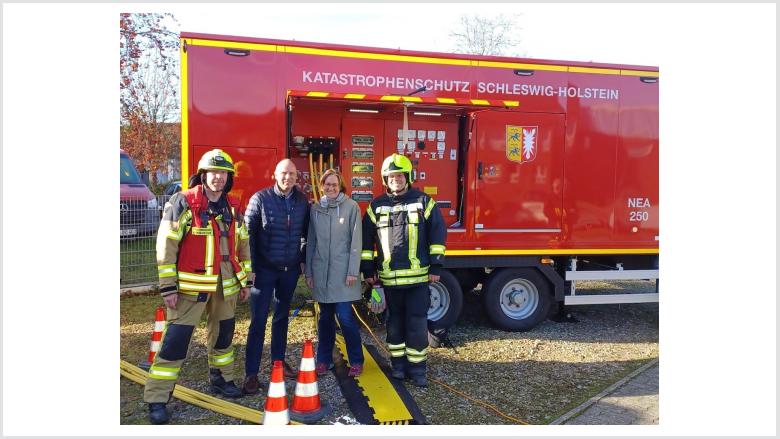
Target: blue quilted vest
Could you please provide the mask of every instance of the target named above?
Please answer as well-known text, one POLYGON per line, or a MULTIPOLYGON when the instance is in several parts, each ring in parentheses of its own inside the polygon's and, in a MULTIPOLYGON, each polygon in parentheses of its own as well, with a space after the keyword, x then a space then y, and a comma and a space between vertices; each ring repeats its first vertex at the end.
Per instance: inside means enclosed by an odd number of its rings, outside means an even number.
POLYGON ((262 231, 255 238, 256 254, 258 260, 252 262, 267 268, 274 268, 283 270, 298 269, 300 263, 305 261, 305 249, 304 245, 307 232, 306 228, 309 216, 309 203, 305 195, 296 187, 288 200, 289 208, 284 198, 280 196, 271 187, 260 191, 259 195, 262 203, 262 231))

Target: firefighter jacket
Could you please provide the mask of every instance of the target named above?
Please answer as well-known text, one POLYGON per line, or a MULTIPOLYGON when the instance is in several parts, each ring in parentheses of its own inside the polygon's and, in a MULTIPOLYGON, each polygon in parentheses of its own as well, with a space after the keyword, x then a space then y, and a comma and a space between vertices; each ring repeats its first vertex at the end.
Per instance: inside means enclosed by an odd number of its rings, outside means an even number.
POLYGON ((177 292, 190 295, 216 292, 221 274, 222 291, 225 297, 231 296, 250 284, 248 275, 252 272, 248 233, 238 200, 227 194, 210 206, 201 184, 191 189, 175 194, 166 204, 157 237, 157 260, 161 295, 166 296, 177 292))
POLYGON ((384 286, 407 286, 427 282, 429 274, 439 274, 444 261, 446 234, 446 227, 435 201, 429 195, 410 187, 405 193, 395 196, 386 193, 374 199, 369 205, 363 219, 363 248, 361 256, 361 272, 367 277, 371 277, 378 271, 380 280, 384 286), (374 259, 375 246, 378 257, 374 259))

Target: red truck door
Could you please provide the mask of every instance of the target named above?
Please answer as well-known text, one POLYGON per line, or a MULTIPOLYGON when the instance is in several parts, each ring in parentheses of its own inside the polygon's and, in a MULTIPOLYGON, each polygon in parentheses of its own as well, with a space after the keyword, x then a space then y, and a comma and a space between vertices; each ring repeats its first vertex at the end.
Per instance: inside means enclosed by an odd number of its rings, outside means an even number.
POLYGON ((564 114, 524 113, 490 110, 473 113, 472 145, 476 153, 476 192, 475 229, 487 231, 550 232, 560 231, 563 199, 564 114))
MULTIPOLYGON (((415 171, 413 186, 429 195, 436 201, 446 225, 448 226, 457 221, 457 170, 458 122, 454 116, 429 117, 411 116, 408 123, 410 145, 405 148, 403 154, 411 160, 415 171)), ((381 160, 399 151, 399 146, 403 146, 403 120, 387 120, 385 127, 385 148, 381 160)))

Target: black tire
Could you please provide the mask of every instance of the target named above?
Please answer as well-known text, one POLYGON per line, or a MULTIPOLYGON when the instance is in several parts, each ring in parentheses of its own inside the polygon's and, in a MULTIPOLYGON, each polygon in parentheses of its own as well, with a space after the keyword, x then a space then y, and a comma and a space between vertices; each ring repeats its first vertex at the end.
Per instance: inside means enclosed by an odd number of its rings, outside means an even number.
POLYGON ((491 321, 498 327, 507 331, 517 332, 530 330, 547 318, 550 307, 553 301, 549 284, 544 276, 535 269, 531 268, 507 268, 496 270, 490 274, 482 293, 484 309, 491 321))
POLYGON ((463 294, 460 286, 457 280, 453 274, 447 270, 442 270, 440 280, 429 284, 431 299, 428 315, 429 324, 429 328, 436 329, 443 329, 448 328, 455 324, 461 313, 463 304, 463 294))

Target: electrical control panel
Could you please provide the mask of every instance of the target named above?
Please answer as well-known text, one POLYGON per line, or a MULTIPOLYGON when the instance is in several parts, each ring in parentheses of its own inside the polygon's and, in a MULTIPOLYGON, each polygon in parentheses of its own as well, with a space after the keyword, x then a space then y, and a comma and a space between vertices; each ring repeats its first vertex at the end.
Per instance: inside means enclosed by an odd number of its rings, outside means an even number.
POLYGON ((413 162, 413 186, 434 198, 447 225, 458 222, 458 153, 460 142, 458 130, 458 116, 450 114, 429 113, 425 116, 417 116, 410 112, 408 119, 408 130, 404 134, 402 112, 395 106, 387 106, 373 113, 354 113, 344 107, 338 108, 336 104, 321 104, 300 102, 292 112, 291 155, 299 170, 299 185, 314 200, 318 200, 323 194, 319 184, 319 175, 332 166, 342 174, 346 188, 345 194, 357 202, 363 211, 372 199, 384 193, 385 189, 381 175, 381 166, 384 159, 394 153, 403 154, 413 162))

